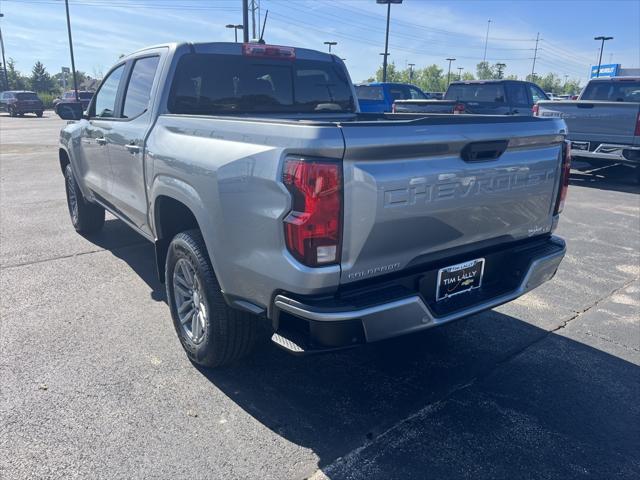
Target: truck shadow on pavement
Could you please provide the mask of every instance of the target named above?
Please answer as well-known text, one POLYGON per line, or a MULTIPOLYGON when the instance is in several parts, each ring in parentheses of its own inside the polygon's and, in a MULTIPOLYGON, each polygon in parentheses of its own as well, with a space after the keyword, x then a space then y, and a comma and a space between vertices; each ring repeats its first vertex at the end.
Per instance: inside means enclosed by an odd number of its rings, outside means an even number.
MULTIPOLYGON (((290 442, 312 449, 319 458, 319 465, 330 478, 344 478, 348 472, 354 478, 424 478, 425 472, 434 472, 433 478, 539 478, 531 472, 544 472, 543 478, 573 478, 583 475, 593 478, 633 478, 640 468, 638 450, 640 415, 640 371, 636 365, 560 335, 550 333, 510 316, 491 311, 441 328, 336 354, 295 359, 264 342, 253 356, 233 366, 216 370, 200 370, 203 375, 257 420, 290 442), (355 458, 333 462, 362 445, 369 445, 355 458)), ((302 477, 313 472, 300 472, 302 477)))
MULTIPOLYGON (((640 368, 630 362, 560 334, 548 332, 519 319, 493 310, 460 321, 417 334, 336 353, 296 358, 270 344, 266 320, 255 353, 231 366, 213 370, 196 367, 203 376, 261 424, 293 444, 312 450, 318 458, 318 465, 329 478, 405 479, 430 477, 435 478, 638 478, 640 459, 637 448, 640 440, 640 368), (359 448, 358 453, 339 459, 359 448)), ((125 261, 148 284, 154 299, 164 300, 164 289, 156 277, 152 244, 142 243, 114 248, 112 253, 125 261)), ((292 461, 291 478, 304 478, 313 474, 316 466, 292 461)), ((203 432, 200 441, 215 433, 203 432)), ((581 340, 589 337, 576 334, 581 340)))
POLYGON ((631 168, 620 165, 615 165, 595 166, 582 161, 576 160, 572 166, 570 178, 570 185, 627 193, 633 193, 640 194, 640 185, 637 180, 638 172, 631 168))

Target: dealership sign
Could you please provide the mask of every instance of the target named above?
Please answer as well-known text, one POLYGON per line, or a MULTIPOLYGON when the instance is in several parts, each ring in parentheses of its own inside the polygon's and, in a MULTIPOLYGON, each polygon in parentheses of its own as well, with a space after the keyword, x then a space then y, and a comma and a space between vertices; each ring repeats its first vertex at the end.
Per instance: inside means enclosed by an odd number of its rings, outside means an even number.
POLYGON ((608 64, 600 66, 600 72, 598 76, 598 66, 591 66, 591 78, 602 77, 614 77, 618 75, 618 71, 620 67, 620 64, 608 64))

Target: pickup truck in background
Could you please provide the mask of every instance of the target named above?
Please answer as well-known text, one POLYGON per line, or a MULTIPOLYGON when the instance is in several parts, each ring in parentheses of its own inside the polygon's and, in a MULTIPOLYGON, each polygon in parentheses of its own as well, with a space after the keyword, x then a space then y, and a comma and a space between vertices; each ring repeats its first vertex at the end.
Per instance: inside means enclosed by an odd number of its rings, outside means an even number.
POLYGON ((380 113, 391 112, 394 101, 402 99, 425 99, 433 98, 414 85, 402 83, 392 83, 375 82, 366 84, 356 85, 355 89, 361 112, 370 113, 380 113))
POLYGON ((635 168, 638 180, 640 183, 640 77, 614 77, 594 79, 589 82, 582 92, 577 101, 549 102, 540 102, 537 107, 537 115, 544 118, 561 118, 565 120, 569 129, 568 138, 571 142, 572 156, 598 162, 618 163, 635 168))
POLYGON ((529 116, 533 115, 532 107, 540 100, 547 100, 547 96, 542 89, 535 84, 530 82, 514 80, 479 80, 477 81, 457 81, 450 84, 445 93, 443 100, 398 100, 394 102, 393 111, 399 113, 409 112, 414 113, 456 113, 494 115, 512 115, 529 116))
POLYGON ((71 222, 80 234, 96 233, 104 225, 106 209, 154 244, 157 266, 178 337, 191 361, 207 366, 225 365, 250 351, 259 319, 268 319, 274 331, 272 341, 289 352, 300 354, 348 347, 434 327, 513 300, 552 278, 565 253, 565 243, 554 234, 567 190, 569 162, 562 119, 435 115, 362 114, 344 63, 334 55, 306 49, 249 43, 185 43, 152 47, 124 57, 108 72, 85 113, 79 103, 59 103, 57 114, 70 121, 60 134, 59 163, 64 176, 71 222))

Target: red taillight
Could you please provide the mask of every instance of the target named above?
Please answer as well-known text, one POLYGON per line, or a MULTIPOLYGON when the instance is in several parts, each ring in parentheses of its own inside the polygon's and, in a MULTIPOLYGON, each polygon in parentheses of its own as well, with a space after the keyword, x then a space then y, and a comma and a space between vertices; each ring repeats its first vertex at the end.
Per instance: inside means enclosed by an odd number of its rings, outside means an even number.
POLYGON ((249 43, 245 43, 243 46, 243 53, 245 56, 264 57, 295 60, 295 50, 293 47, 289 47, 270 45, 255 43, 257 44, 249 43))
POLYGON ((539 106, 538 104, 534 104, 532 107, 532 112, 533 116, 538 116, 539 114, 539 106))
POLYGON ((558 214, 563 211, 564 205, 568 190, 569 184, 571 161, 570 142, 565 140, 562 149, 562 157, 560 185, 556 205, 554 210, 554 214, 558 214))
POLYGON ((640 113, 639 111, 636 121, 636 126, 634 135, 636 136, 640 136, 640 113))
POLYGON ((453 111, 454 114, 461 114, 465 112, 465 105, 461 103, 459 103, 455 105, 453 111))
POLYGON ((292 210, 285 218, 285 238, 288 249, 296 259, 308 266, 318 266, 339 263, 341 235, 342 190, 341 169, 339 163, 299 159, 287 159, 284 164, 283 181, 292 196, 292 210))

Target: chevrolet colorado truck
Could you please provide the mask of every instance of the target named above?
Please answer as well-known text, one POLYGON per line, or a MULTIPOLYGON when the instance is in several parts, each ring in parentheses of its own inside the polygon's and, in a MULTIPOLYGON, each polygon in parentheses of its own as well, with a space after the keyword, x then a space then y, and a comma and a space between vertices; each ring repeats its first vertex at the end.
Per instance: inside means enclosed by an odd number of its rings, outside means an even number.
POLYGON ((636 169, 637 179, 640 183, 640 77, 614 77, 592 79, 582 92, 577 101, 550 102, 546 101, 538 103, 536 115, 545 118, 563 118, 567 124, 572 156, 596 162, 619 163, 636 169))
POLYGON ((432 113, 457 113, 491 115, 506 115, 529 116, 533 115, 533 107, 539 100, 549 100, 542 88, 531 82, 512 80, 478 80, 476 81, 457 81, 450 84, 442 100, 428 100, 414 99, 396 100, 393 107, 393 111, 398 113, 407 112, 432 113))
POLYGON ((249 352, 256 337, 257 321, 270 321, 276 345, 298 355, 343 348, 430 328, 508 302, 552 278, 565 252, 565 243, 553 234, 567 193, 569 160, 564 140, 567 129, 561 119, 492 116, 360 114, 353 85, 343 62, 334 55, 306 49, 247 43, 184 43, 152 47, 122 58, 106 75, 85 113, 79 103, 59 104, 57 113, 71 122, 61 131, 59 156, 72 224, 81 235, 96 232, 104 225, 106 209, 155 245, 156 262, 177 335, 192 362, 207 366, 223 365, 249 352))

